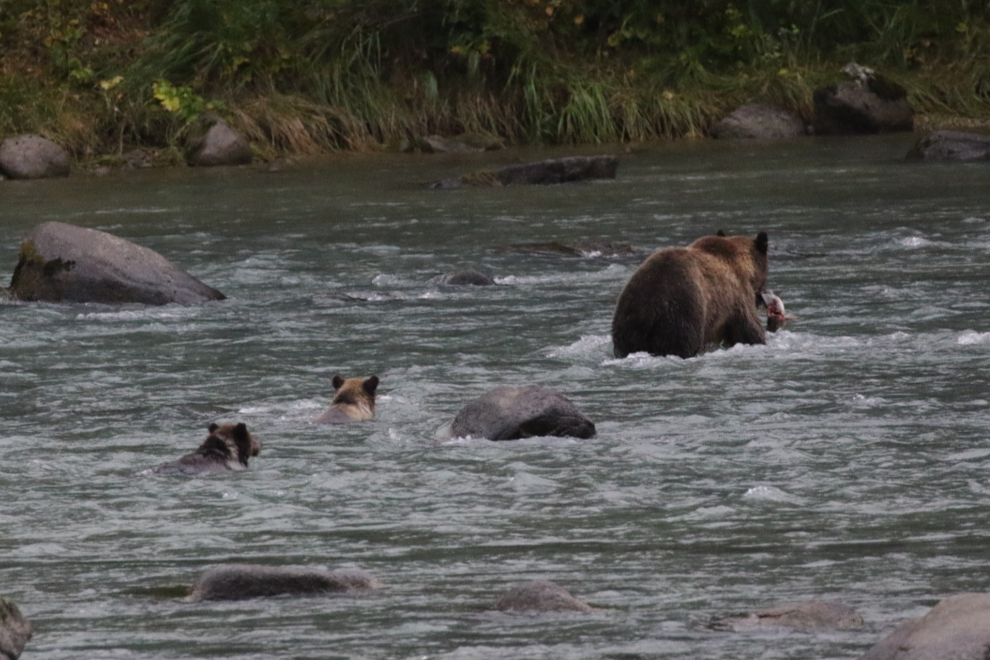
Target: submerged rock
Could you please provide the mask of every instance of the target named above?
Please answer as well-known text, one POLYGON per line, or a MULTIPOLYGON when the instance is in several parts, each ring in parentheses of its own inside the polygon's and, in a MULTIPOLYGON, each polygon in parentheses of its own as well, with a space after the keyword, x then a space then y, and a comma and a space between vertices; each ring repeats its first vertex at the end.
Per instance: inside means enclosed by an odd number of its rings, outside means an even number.
POLYGON ((807 132, 804 122, 796 115, 778 107, 762 104, 746 104, 737 109, 718 123, 713 130, 713 136, 717 139, 777 139, 804 136, 807 132))
POLYGON ((853 80, 844 81, 815 91, 813 95, 814 103, 814 129, 816 134, 825 135, 870 134, 908 131, 913 130, 913 110, 908 102, 906 89, 866 69, 860 68, 863 73, 853 80))
POLYGON ((30 622, 23 617, 16 605, 0 597, 0 660, 16 660, 21 654, 25 646, 32 636, 32 628, 30 622))
POLYGON ((433 278, 428 281, 429 285, 476 286, 493 286, 497 283, 489 276, 479 271, 471 269, 467 269, 439 276, 433 278))
POLYGON ((586 613, 596 611, 592 607, 571 595, 567 590, 548 580, 534 580, 529 582, 519 584, 513 587, 510 591, 498 598, 495 604, 497 610, 509 612, 578 612, 586 613))
POLYGON ((186 142, 186 160, 190 165, 203 167, 216 166, 226 166, 250 164, 252 160, 252 153, 248 140, 232 129, 224 119, 214 113, 205 113, 192 127, 190 136, 186 142))
POLYGON ((24 135, 5 139, 0 146, 0 173, 11 179, 31 179, 57 177, 64 177, 70 175, 70 165, 68 152, 57 144, 38 135, 24 135))
POLYGON ((731 617, 718 620, 713 624, 714 628, 738 632, 759 629, 784 627, 802 630, 825 629, 846 629, 860 627, 863 623, 863 619, 853 608, 837 603, 813 600, 805 602, 775 607, 756 612, 744 617, 731 617))
POLYGON ((430 188, 441 189, 458 188, 464 186, 503 186, 525 184, 534 185, 544 185, 565 183, 592 179, 615 178, 619 161, 615 156, 603 155, 591 157, 572 157, 508 166, 498 170, 484 170, 430 184, 430 188))
POLYGON ((451 437, 469 437, 484 438, 495 441, 519 439, 538 436, 556 436, 586 439, 595 436, 595 425, 564 396, 546 387, 535 385, 521 388, 499 386, 469 403, 458 413, 451 426, 451 437))
POLYGON ((226 298, 221 292, 208 286, 177 267, 156 252, 107 233, 58 222, 48 222, 37 226, 21 245, 19 260, 12 278, 10 290, 12 296, 23 301, 119 303, 139 303, 157 305, 176 303, 187 305, 226 298))
POLYGON ((990 135, 945 130, 935 131, 920 139, 906 157, 907 160, 916 160, 933 162, 948 161, 990 160, 990 135))
POLYGON ((862 656, 861 660, 986 660, 990 655, 990 594, 976 593, 964 593, 945 598, 923 617, 907 621, 862 656))
POLYGON ((324 593, 351 593, 376 589, 382 586, 374 577, 362 571, 355 570, 321 571, 298 567, 276 567, 248 564, 234 564, 208 569, 193 585, 190 596, 190 600, 238 600, 285 595, 310 595, 324 593))
POLYGON ((549 242, 529 243, 518 243, 511 246, 513 250, 521 253, 552 256, 558 255, 587 258, 604 257, 614 257, 638 254, 638 251, 628 244, 615 243, 598 241, 553 241, 549 242))

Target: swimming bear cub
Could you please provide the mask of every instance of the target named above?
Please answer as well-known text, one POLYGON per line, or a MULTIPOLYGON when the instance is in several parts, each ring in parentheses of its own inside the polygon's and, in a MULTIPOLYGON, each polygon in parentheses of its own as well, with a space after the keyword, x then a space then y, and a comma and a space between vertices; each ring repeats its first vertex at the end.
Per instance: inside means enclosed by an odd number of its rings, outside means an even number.
POLYGON ((247 429, 244 423, 218 425, 214 423, 208 427, 209 434, 207 438, 197 450, 175 461, 158 466, 153 470, 157 473, 185 474, 189 475, 232 470, 242 470, 248 467, 248 459, 259 454, 262 445, 247 429))
POLYGON ((720 231, 717 235, 703 237, 686 247, 661 249, 650 256, 633 275, 619 296, 612 324, 614 356, 621 359, 631 353, 644 351, 659 356, 693 357, 710 344, 766 344, 765 333, 756 308, 764 303, 761 295, 766 289, 768 269, 768 237, 763 231, 754 238, 743 236, 726 236, 720 231))
POLYGON ((315 424, 334 424, 355 422, 373 419, 375 408, 375 393, 379 383, 378 377, 374 375, 366 379, 358 378, 344 379, 339 375, 335 375, 332 380, 336 393, 328 410, 311 421, 315 424))

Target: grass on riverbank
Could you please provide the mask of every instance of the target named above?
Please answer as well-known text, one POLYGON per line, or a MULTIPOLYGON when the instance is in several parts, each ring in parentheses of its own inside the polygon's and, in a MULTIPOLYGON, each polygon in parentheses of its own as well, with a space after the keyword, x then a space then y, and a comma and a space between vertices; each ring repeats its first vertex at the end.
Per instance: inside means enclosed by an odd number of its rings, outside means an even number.
POLYGON ((768 101, 811 119, 813 90, 843 78, 841 68, 852 57, 904 85, 923 126, 990 125, 990 26, 986 10, 962 4, 949 11, 936 2, 839 3, 841 10, 782 16, 751 1, 746 12, 723 0, 700 0, 695 14, 672 1, 629 0, 605 4, 591 0, 364 0, 114 0, 91 2, 87 0, 6 0, 0 12, 0 137, 29 132, 43 134, 68 147, 77 158, 112 162, 132 147, 146 147, 176 162, 185 126, 207 108, 216 109, 250 138, 259 156, 394 148, 429 134, 480 134, 511 143, 603 143, 705 135, 720 118, 746 101, 768 101), (865 25, 849 22, 853 5, 865 25), (804 20, 800 27, 783 19, 804 20))

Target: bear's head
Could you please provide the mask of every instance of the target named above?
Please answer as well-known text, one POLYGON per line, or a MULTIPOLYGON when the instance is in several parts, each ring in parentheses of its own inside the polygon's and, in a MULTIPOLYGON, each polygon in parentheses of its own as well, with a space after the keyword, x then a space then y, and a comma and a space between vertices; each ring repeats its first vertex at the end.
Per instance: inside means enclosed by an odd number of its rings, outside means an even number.
POLYGON ((248 459, 259 454, 262 447, 261 442, 255 439, 247 429, 246 424, 242 423, 218 425, 214 423, 210 424, 208 428, 210 434, 203 446, 220 442, 230 449, 230 458, 235 458, 243 464, 247 466, 248 459))
POLYGON ((366 405, 372 412, 374 411, 375 393, 379 383, 379 378, 375 375, 365 379, 357 378, 344 379, 339 375, 335 375, 331 381, 336 392, 331 404, 366 405))
POLYGON ((766 291, 768 275, 768 237, 766 232, 760 231, 756 237, 742 236, 729 236, 721 229, 713 236, 704 237, 695 242, 692 246, 714 255, 728 262, 747 281, 751 284, 757 306, 764 305, 762 294, 766 291))

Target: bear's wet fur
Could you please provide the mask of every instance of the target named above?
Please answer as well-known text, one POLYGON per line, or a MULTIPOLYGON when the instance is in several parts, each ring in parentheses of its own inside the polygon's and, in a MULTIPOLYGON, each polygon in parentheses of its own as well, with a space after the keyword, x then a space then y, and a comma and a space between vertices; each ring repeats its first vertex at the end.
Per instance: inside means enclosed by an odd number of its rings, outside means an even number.
POLYGON ((311 421, 315 424, 335 424, 356 422, 374 419, 375 407, 375 393, 379 383, 379 378, 375 375, 365 379, 359 378, 344 379, 339 375, 335 375, 332 380, 336 393, 328 410, 311 421))
POLYGON ((708 345, 766 344, 765 333, 757 311, 767 284, 768 264, 768 237, 763 231, 755 237, 727 236, 720 230, 716 235, 703 237, 686 247, 661 249, 650 256, 633 275, 619 296, 612 324, 612 337, 615 357, 622 358, 634 352, 646 352, 659 356, 694 357, 708 345))
POLYGON ((252 436, 244 423, 218 425, 213 423, 208 426, 209 435, 197 450, 175 461, 158 466, 154 471, 158 473, 167 473, 196 474, 247 469, 249 457, 259 455, 262 444, 252 436))

